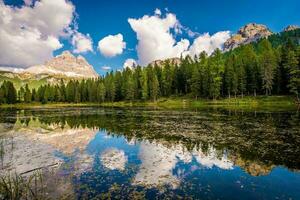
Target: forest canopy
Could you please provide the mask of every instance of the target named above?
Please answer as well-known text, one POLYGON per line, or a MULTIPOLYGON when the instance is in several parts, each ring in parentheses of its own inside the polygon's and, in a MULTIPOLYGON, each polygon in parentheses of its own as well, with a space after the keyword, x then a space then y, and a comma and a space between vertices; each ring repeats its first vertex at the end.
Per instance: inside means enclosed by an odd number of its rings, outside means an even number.
POLYGON ((112 71, 96 79, 62 81, 58 84, 52 85, 48 84, 30 90, 27 84, 17 91, 12 83, 8 81, 4 81, 0 87, 0 103, 33 102, 72 102, 76 103, 83 102, 92 102, 148 100, 156 101, 159 97, 182 96, 188 96, 192 98, 201 98, 218 99, 216 98, 250 95, 254 96, 259 95, 294 95, 299 102, 300 86, 300 29, 272 35, 267 38, 249 44, 243 45, 233 50, 226 52, 222 52, 218 48, 209 57, 204 51, 199 55, 192 58, 188 56, 180 58, 180 64, 174 64, 171 59, 164 61, 162 65, 134 66, 133 69, 126 68, 121 71, 112 71))

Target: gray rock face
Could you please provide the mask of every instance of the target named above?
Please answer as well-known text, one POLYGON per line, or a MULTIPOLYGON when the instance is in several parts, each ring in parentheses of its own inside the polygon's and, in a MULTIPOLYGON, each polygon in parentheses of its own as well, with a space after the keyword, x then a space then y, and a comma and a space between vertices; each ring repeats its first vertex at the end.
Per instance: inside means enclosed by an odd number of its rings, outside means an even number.
POLYGON ((224 43, 224 50, 228 50, 233 49, 243 44, 247 44, 251 42, 255 41, 262 38, 266 38, 271 35, 274 34, 264 25, 253 23, 249 23, 238 30, 237 34, 234 35, 230 38, 224 43))
POLYGON ((292 31, 300 28, 298 25, 291 25, 287 26, 283 31, 285 32, 290 31, 292 31))

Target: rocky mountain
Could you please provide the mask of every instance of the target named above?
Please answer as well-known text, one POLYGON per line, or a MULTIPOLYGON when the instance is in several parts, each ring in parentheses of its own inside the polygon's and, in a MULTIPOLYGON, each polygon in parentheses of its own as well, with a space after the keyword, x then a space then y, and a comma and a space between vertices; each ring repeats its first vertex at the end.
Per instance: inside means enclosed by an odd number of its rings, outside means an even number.
POLYGON ((24 69, 7 67, 0 67, 0 71, 4 72, 8 72, 15 73, 20 75, 20 77, 27 77, 31 75, 56 75, 77 78, 75 77, 86 78, 94 78, 99 77, 97 73, 91 65, 86 61, 84 57, 80 56, 80 55, 76 57, 68 51, 64 51, 62 54, 57 56, 50 60, 45 62, 44 64, 32 66, 28 68, 24 69))
POLYGON ((13 82, 17 88, 18 88, 27 83, 28 83, 31 88, 34 88, 44 84, 51 83, 49 84, 58 83, 62 79, 68 80, 71 79, 96 78, 99 76, 92 66, 86 61, 84 57, 80 56, 80 55, 76 57, 68 51, 64 51, 62 54, 57 56, 41 65, 32 66, 26 69, 14 68, 4 67, 0 67, 0 82, 4 80, 8 80, 13 82))
POLYGON ((227 40, 224 44, 224 48, 225 52, 227 50, 233 49, 237 47, 242 44, 247 44, 262 38, 265 38, 273 34, 265 25, 253 23, 250 23, 240 28, 237 33, 227 40))
POLYGON ((68 51, 64 51, 62 54, 57 56, 49 61, 48 61, 43 65, 39 65, 30 67, 24 70, 25 73, 36 74, 45 74, 60 75, 64 75, 70 77, 94 78, 98 76, 93 67, 86 61, 84 57, 80 56, 80 54, 77 58, 68 51))
POLYGON ((176 58, 171 58, 163 60, 156 60, 151 62, 150 65, 154 66, 156 65, 160 67, 163 66, 164 63, 168 62, 173 65, 177 65, 181 64, 181 60, 179 58, 175 57, 176 58))
POLYGON ((290 25, 288 26, 283 30, 284 32, 291 31, 295 30, 300 28, 299 26, 295 25, 290 25))

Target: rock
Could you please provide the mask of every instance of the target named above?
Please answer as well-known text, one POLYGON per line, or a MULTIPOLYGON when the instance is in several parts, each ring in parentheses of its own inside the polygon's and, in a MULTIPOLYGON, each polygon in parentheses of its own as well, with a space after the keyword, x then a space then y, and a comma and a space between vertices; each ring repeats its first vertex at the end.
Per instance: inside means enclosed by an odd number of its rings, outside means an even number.
POLYGON ((33 74, 49 74, 64 75, 70 77, 96 78, 98 75, 95 71, 93 67, 86 61, 84 57, 79 55, 80 56, 76 57, 68 51, 64 51, 62 54, 57 56, 49 61, 48 61, 43 65, 38 65, 30 67, 24 70, 24 72, 27 72, 33 74))
POLYGON ((151 62, 150 65, 154 66, 156 65, 160 67, 161 67, 167 62, 168 62, 173 65, 180 65, 181 63, 181 62, 180 58, 174 57, 176 58, 171 58, 163 60, 156 60, 151 62))
POLYGON ((285 32, 290 31, 292 31, 300 28, 298 25, 291 25, 287 26, 283 31, 285 32))
POLYGON ((264 25, 253 23, 249 23, 238 30, 237 34, 234 35, 230 38, 224 43, 224 48, 225 52, 227 50, 233 49, 243 44, 247 44, 259 40, 257 39, 266 38, 273 34, 268 28, 264 25))

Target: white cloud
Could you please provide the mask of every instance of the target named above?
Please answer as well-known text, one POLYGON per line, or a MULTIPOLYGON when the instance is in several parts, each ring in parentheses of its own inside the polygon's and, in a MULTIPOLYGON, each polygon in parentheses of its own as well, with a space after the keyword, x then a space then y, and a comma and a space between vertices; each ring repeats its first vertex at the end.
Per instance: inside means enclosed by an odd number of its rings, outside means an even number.
POLYGON ((127 58, 123 65, 123 68, 130 68, 131 69, 135 66, 137 66, 137 63, 134 59, 130 58, 128 60, 127 58))
POLYGON ((30 7, 33 1, 25 1, 25 5, 19 8, 10 6, 4 4, 3 0, 0 0, 0 47, 0 65, 9 66, 26 67, 32 65, 39 64, 53 57, 53 51, 62 47, 59 38, 65 35, 67 31, 71 29, 75 7, 69 1, 61 0, 45 0, 37 1, 30 7))
POLYGON ((198 55, 203 51, 207 51, 206 52, 209 56, 216 48, 222 49, 225 41, 230 38, 230 32, 228 31, 220 31, 222 32, 218 32, 213 35, 210 36, 209 33, 206 33, 196 38, 193 43, 189 49, 189 53, 191 56, 198 55))
POLYGON ((91 36, 90 38, 89 34, 85 35, 81 33, 77 32, 73 35, 71 42, 75 49, 72 51, 75 53, 82 53, 90 51, 93 52, 92 41, 91 36))
POLYGON ((146 15, 141 18, 137 19, 127 19, 132 29, 136 32, 138 41, 137 50, 139 60, 137 61, 142 65, 146 65, 154 60, 171 58, 174 57, 180 57, 181 54, 187 50, 189 46, 189 42, 187 39, 183 39, 179 42, 176 41, 170 31, 173 30, 177 30, 179 22, 174 14, 168 13, 164 18, 159 15, 150 16, 146 15))
POLYGON ((101 69, 105 71, 107 71, 111 69, 111 67, 107 66, 102 66, 101 69))
MULTIPOLYGON (((133 185, 141 185, 149 187, 157 187, 163 185, 171 185, 174 189, 177 188, 181 181, 181 173, 174 173, 176 166, 179 161, 182 161, 187 164, 191 164, 194 158, 201 165, 206 168, 218 167, 219 169, 229 170, 233 169, 233 162, 229 160, 225 154, 221 155, 213 147, 209 147, 208 152, 204 153, 201 149, 192 149, 191 151, 187 151, 183 145, 179 144, 171 147, 167 147, 160 143, 156 142, 148 143, 150 142, 142 142, 140 145, 140 150, 139 154, 141 162, 141 165, 138 171, 133 180, 133 185)), ((183 177, 185 175, 183 171, 183 177)))
POLYGON ((100 156, 101 161, 103 165, 107 168, 111 170, 118 170, 123 171, 127 162, 128 159, 123 150, 121 150, 114 148, 109 148, 111 149, 106 149, 100 156))
POLYGON ((113 57, 119 54, 122 54, 123 50, 124 49, 126 48, 126 44, 123 40, 123 35, 119 33, 120 34, 114 35, 109 35, 105 37, 98 42, 98 48, 101 54, 105 56, 106 57, 113 57))
POLYGON ((170 13, 163 17, 160 10, 157 9, 154 11, 155 15, 151 16, 146 15, 141 18, 137 19, 127 19, 132 29, 136 32, 137 36, 138 43, 137 48, 138 58, 138 63, 142 65, 146 65, 155 60, 161 60, 169 58, 178 57, 188 55, 194 56, 200 54, 203 50, 210 54, 217 48, 222 49, 224 43, 230 36, 230 31, 224 31, 218 32, 211 36, 207 33, 201 35, 184 26, 179 22, 174 14, 170 13), (176 41, 172 31, 176 34, 182 34, 183 32, 187 33, 190 38, 196 38, 191 46, 190 45, 189 40, 183 38, 179 41, 176 41))

